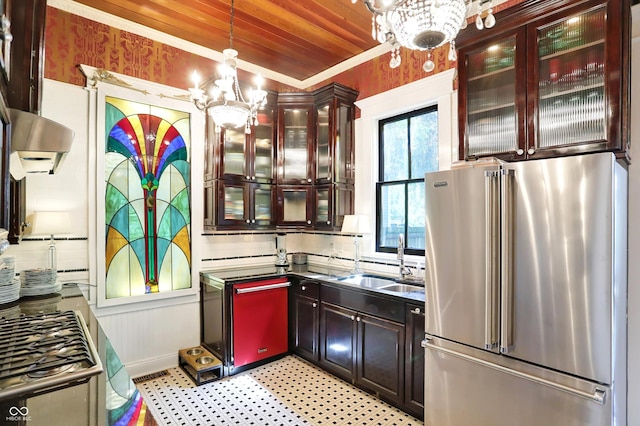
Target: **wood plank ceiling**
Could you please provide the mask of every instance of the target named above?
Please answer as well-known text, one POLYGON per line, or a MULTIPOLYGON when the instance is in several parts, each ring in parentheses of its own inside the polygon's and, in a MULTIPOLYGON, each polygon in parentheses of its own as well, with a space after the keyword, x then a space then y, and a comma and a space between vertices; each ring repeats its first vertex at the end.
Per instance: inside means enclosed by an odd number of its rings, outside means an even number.
MULTIPOLYGON (((304 80, 379 44, 371 38, 371 15, 360 0, 354 5, 351 0, 234 0, 233 46, 239 53, 239 59, 298 80, 304 80)), ((230 45, 230 18, 231 0, 75 0, 76 2, 220 52, 230 45)))

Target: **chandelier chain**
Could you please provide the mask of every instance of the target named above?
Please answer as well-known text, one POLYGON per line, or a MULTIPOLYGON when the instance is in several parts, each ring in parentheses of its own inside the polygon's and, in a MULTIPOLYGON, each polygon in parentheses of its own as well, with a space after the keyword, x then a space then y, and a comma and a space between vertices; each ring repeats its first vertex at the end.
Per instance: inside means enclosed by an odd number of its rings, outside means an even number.
POLYGON ((231 0, 231 4, 230 21, 230 48, 233 49, 233 33, 234 13, 234 0, 231 0))

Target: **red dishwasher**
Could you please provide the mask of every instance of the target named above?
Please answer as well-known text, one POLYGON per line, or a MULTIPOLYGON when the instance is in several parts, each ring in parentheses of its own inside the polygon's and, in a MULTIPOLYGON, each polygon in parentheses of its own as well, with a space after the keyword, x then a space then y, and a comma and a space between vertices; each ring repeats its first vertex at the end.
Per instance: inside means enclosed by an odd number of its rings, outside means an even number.
POLYGON ((235 368, 288 352, 288 287, 292 284, 285 278, 279 278, 250 282, 233 284, 233 323, 232 332, 233 364, 235 368))

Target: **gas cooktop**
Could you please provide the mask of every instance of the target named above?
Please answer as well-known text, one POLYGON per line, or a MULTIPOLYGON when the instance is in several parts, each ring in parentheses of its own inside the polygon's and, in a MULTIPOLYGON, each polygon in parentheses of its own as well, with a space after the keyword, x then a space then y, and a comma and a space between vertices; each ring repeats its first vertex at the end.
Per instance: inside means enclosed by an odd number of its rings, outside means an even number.
POLYGON ((73 311, 57 312, 51 313, 42 313, 34 315, 25 315, 15 318, 0 320, 0 400, 33 396, 86 382, 92 376, 102 372, 103 368, 90 336, 82 315, 73 311))

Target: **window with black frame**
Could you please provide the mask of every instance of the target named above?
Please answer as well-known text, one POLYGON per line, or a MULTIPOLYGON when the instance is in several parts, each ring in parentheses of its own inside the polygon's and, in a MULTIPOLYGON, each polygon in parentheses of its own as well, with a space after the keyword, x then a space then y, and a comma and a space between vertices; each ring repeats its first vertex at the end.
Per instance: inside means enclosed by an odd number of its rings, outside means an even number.
POLYGON ((376 250, 380 252, 396 252, 399 235, 404 235, 405 254, 424 255, 425 241, 425 209, 424 176, 426 172, 438 170, 438 114, 436 105, 379 121, 379 177, 376 186, 377 211, 376 228, 376 250))

